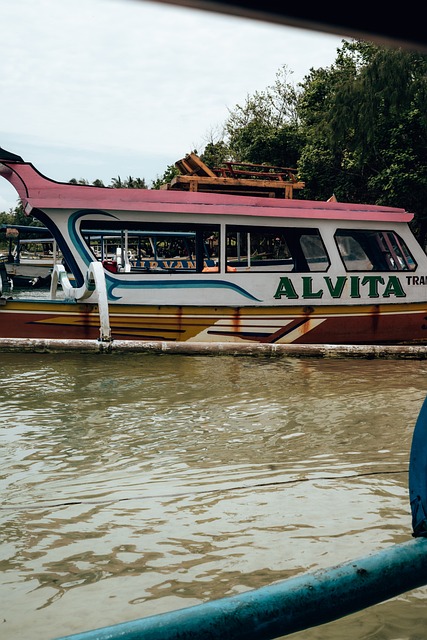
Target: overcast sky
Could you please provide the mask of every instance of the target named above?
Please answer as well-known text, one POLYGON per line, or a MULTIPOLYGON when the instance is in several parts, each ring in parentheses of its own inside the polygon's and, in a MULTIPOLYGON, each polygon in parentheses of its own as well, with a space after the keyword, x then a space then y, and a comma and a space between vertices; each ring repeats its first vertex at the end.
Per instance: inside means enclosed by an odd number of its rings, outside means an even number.
MULTIPOLYGON (((337 49, 342 46, 342 37, 251 20, 138 0, 0 0, 1 32, 0 81, 0 146, 21 156, 50 178, 64 182, 72 178, 102 179, 106 185, 116 176, 145 178, 148 186, 172 164, 194 149, 201 152, 213 133, 219 131, 236 104, 245 104, 246 97, 273 84, 277 73, 285 64, 292 73, 290 80, 299 83, 311 68, 328 67, 335 61, 337 49)), ((17 205, 16 192, 0 177, 0 212, 17 205)))

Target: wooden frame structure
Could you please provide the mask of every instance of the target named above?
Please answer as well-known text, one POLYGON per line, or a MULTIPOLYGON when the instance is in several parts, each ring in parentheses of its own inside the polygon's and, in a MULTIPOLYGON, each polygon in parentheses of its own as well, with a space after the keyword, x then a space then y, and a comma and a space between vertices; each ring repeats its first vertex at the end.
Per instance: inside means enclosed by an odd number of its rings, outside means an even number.
POLYGON ((233 162, 224 162, 221 166, 210 169, 195 153, 191 153, 174 163, 181 173, 173 178, 170 184, 162 185, 163 189, 206 192, 214 192, 218 193, 292 199, 294 190, 303 189, 306 184, 298 180, 295 169, 270 165, 233 162))

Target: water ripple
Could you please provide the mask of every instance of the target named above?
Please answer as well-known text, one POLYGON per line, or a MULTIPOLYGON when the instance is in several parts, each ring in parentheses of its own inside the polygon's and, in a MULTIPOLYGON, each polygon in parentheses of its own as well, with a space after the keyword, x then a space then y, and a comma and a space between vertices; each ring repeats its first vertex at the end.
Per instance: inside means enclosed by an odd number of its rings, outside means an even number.
MULTIPOLYGON (((8 636, 37 640, 122 621, 241 592, 317 568, 331 566, 411 538, 407 477, 410 445, 415 421, 425 396, 427 363, 410 361, 333 361, 143 355, 3 355, 0 363, 2 423, 0 427, 1 464, 1 593, 6 612, 8 636)), ((302 640, 368 640, 413 640, 427 618, 422 607, 425 591, 418 590, 340 621, 292 636, 302 640)))

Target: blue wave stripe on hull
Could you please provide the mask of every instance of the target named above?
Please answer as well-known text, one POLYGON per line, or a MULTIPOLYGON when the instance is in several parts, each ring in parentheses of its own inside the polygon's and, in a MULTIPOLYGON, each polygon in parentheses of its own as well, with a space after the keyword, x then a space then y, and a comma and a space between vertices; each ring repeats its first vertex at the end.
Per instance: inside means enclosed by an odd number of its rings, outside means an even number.
POLYGON ((211 288, 230 289, 246 298, 258 302, 262 301, 257 298, 241 287, 237 285, 225 281, 211 280, 188 280, 184 282, 173 282, 161 280, 148 282, 139 280, 137 281, 119 282, 110 276, 106 275, 108 294, 109 299, 118 300, 123 296, 116 296, 113 291, 118 287, 128 290, 137 289, 157 289, 161 288, 168 289, 202 289, 211 288))

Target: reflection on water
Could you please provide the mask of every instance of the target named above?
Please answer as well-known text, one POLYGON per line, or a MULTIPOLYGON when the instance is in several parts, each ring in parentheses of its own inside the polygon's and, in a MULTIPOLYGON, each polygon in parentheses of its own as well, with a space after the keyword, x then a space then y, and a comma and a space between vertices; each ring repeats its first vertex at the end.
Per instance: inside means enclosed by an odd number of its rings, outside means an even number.
MULTIPOLYGON (((2 354, 0 365, 2 425, 0 431, 2 458, 0 485, 3 499, 1 514, 1 630, 6 638, 43 640, 184 607, 256 588, 308 571, 350 560, 412 538, 407 476, 410 446, 415 422, 425 396, 427 363, 414 361, 322 360, 146 355, 2 354)), ((412 640, 423 637, 427 622, 424 588, 334 622, 287 637, 297 640, 339 640, 343 639, 412 640)))

